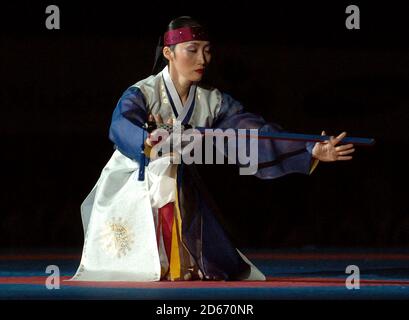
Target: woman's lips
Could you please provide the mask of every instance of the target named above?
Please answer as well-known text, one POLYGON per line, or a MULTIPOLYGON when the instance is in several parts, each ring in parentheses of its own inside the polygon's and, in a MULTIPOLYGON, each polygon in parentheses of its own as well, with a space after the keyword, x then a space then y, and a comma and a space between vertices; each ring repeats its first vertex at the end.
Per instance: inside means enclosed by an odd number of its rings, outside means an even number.
POLYGON ((200 74, 203 74, 204 70, 205 69, 198 69, 194 71, 198 73, 200 74))

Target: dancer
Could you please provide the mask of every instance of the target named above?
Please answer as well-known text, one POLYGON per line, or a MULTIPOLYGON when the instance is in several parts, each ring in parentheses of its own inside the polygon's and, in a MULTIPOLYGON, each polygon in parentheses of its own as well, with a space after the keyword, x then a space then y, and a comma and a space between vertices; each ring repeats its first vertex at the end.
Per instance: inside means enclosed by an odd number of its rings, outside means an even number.
MULTIPOLYGON (((81 205, 81 211, 85 237, 81 263, 72 280, 101 281, 154 281, 163 280, 265 280, 265 276, 234 246, 217 219, 217 208, 201 181, 194 165, 176 164, 169 161, 169 156, 153 158, 150 152, 154 144, 155 130, 151 135, 145 127, 148 121, 171 123, 177 121, 185 125, 222 129, 257 128, 262 135, 282 131, 278 125, 266 122, 260 116, 247 112, 240 103, 227 94, 202 84, 201 79, 211 60, 210 42, 205 28, 191 17, 179 17, 171 22, 158 44, 153 74, 128 88, 121 97, 113 113, 109 136, 116 149, 106 165, 92 190, 81 205)), ((260 167, 254 175, 261 179, 272 179, 291 173, 311 174, 319 160, 327 162, 352 159, 353 144, 339 145, 340 141, 347 135, 343 133, 324 142, 311 142, 258 139, 258 162, 271 164, 260 167)))

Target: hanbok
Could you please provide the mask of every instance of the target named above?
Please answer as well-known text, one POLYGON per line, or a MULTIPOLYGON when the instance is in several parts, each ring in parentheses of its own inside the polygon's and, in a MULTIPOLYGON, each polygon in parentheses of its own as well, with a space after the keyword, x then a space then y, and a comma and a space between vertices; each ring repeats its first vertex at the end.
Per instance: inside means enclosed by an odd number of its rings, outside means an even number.
MULTIPOLYGON (((195 165, 174 164, 166 156, 155 160, 147 158, 145 143, 147 132, 144 126, 150 114, 159 114, 165 122, 170 118, 194 126, 225 129, 230 128, 255 128, 264 133, 282 131, 278 125, 267 122, 260 116, 247 112, 240 103, 227 94, 197 83, 192 84, 186 104, 182 104, 166 67, 161 72, 136 83, 124 92, 113 113, 109 136, 115 148, 112 156, 103 169, 97 182, 81 205, 81 213, 85 238, 81 260, 78 270, 70 281, 157 281, 162 279, 175 280, 265 280, 263 273, 255 266, 234 246, 217 218, 220 213, 200 178, 195 165)), ((310 174, 315 164, 311 155, 313 144, 297 141, 258 140, 258 161, 263 164, 255 174, 258 178, 271 179, 291 173, 310 174)))

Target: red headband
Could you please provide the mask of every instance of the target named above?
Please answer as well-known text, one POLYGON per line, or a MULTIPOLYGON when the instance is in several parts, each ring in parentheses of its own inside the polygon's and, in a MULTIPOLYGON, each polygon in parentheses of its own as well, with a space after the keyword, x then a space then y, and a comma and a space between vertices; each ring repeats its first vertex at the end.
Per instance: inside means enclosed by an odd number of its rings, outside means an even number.
POLYGON ((166 46, 173 45, 184 42, 196 40, 208 40, 208 36, 206 32, 200 27, 183 27, 166 32, 164 36, 164 45, 166 46))

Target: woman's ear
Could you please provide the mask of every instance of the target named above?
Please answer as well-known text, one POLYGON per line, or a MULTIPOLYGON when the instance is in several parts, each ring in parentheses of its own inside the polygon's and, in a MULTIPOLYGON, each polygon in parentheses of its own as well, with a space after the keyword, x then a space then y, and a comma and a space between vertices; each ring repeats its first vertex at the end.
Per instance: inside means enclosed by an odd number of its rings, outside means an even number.
POLYGON ((173 61, 172 51, 171 51, 170 47, 166 46, 163 49, 163 56, 169 61, 173 61))

